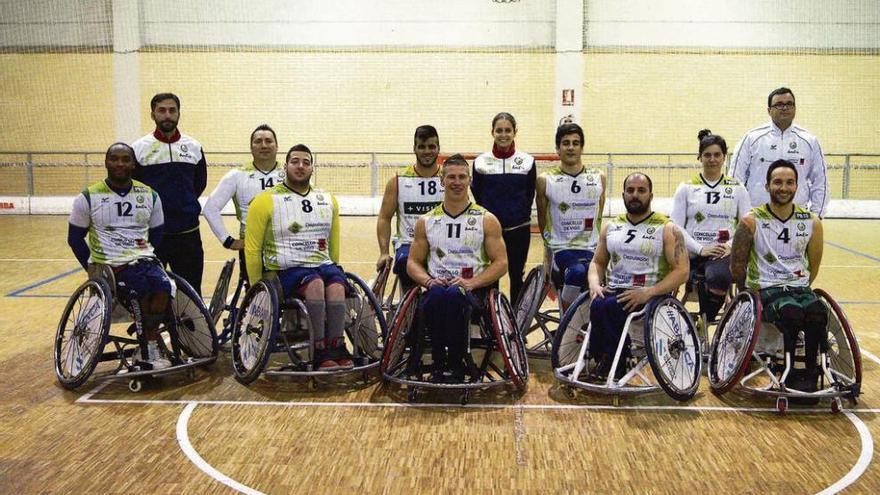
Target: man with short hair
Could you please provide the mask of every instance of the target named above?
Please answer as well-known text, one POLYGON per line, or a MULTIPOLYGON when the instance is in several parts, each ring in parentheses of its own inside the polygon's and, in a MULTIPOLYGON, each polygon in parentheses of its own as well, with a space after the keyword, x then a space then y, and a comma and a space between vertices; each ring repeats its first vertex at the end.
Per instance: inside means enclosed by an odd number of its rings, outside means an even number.
POLYGON ((769 197, 763 181, 770 164, 779 159, 784 159, 793 164, 798 171, 799 178, 797 192, 794 203, 803 206, 821 218, 825 216, 826 210, 830 197, 827 181, 827 166, 817 137, 793 123, 796 111, 794 94, 789 88, 781 87, 768 94, 768 113, 772 121, 750 130, 743 138, 736 148, 731 162, 729 175, 743 183, 750 193, 751 207, 758 207, 768 203, 769 197))
POLYGON ((407 265, 408 274, 413 281, 426 289, 422 302, 424 318, 431 340, 434 381, 461 382, 464 378, 468 331, 468 318, 473 307, 485 298, 485 289, 495 284, 507 272, 507 257, 500 223, 495 216, 482 207, 472 203, 468 193, 471 181, 469 164, 457 153, 445 161, 442 167, 442 179, 444 194, 442 203, 417 220, 407 265))
POLYGON ((253 160, 243 166, 233 169, 226 173, 209 197, 204 207, 204 215, 215 235, 225 248, 239 251, 240 267, 242 275, 247 280, 243 249, 247 214, 250 203, 257 194, 284 181, 285 175, 284 166, 277 161, 277 150, 278 146, 275 132, 267 123, 254 128, 250 138, 250 146, 253 160), (227 231, 221 215, 222 210, 231 199, 234 203, 236 215, 240 225, 238 236, 234 239, 227 231))
POLYGON ((339 266, 339 210, 335 195, 312 187, 310 182, 314 169, 312 153, 307 146, 299 144, 290 148, 286 156, 284 181, 256 196, 250 205, 245 232, 245 257, 249 281, 254 282, 263 278, 263 271, 276 272, 282 288, 284 299, 296 294, 303 297, 312 328, 315 352, 313 359, 318 371, 330 371, 354 368, 352 358, 345 346, 343 333, 346 314, 345 292, 346 276, 339 266))
POLYGON ((587 270, 597 245, 605 196, 606 184, 605 173, 595 168, 586 168, 582 162, 584 139, 583 131, 578 124, 568 123, 560 126, 555 135, 556 150, 561 163, 538 176, 536 184, 536 200, 539 226, 546 247, 551 251, 553 272, 560 277, 553 282, 563 285, 560 295, 561 308, 564 313, 586 284, 587 270))
POLYGON ((818 374, 817 356, 820 346, 825 350, 827 317, 825 306, 810 288, 818 273, 823 253, 823 231, 821 222, 817 215, 794 203, 798 187, 798 169, 787 160, 781 159, 773 162, 767 170, 765 187, 770 199, 769 203, 752 209, 740 222, 734 236, 731 259, 731 270, 734 280, 741 289, 747 287, 759 293, 763 308, 763 320, 775 324, 782 333, 786 352, 793 353, 799 330, 804 332, 805 356, 805 369, 792 369, 786 379, 786 385, 804 391, 816 391, 818 374))
POLYGON ((162 199, 165 219, 165 234, 162 244, 156 246, 156 254, 165 266, 169 266, 172 271, 186 280, 200 295, 204 261, 204 253, 199 231, 199 216, 201 209, 198 199, 206 187, 207 177, 206 159, 200 143, 191 137, 180 133, 178 126, 180 115, 180 99, 172 93, 158 93, 151 100, 151 118, 156 124, 155 131, 139 139, 132 144, 136 157, 137 165, 133 177, 154 189, 162 199))
POLYGON ((416 163, 389 180, 386 186, 376 228, 380 254, 377 263, 377 271, 389 263, 393 263, 393 273, 397 275, 404 292, 414 284, 407 274, 407 260, 414 233, 416 221, 419 217, 435 208, 443 199, 444 190, 437 161, 440 149, 438 133, 433 126, 423 125, 415 129, 413 151, 416 156, 416 163), (391 236, 391 220, 395 213, 397 218, 393 259, 388 253, 391 236))
POLYGON ((651 178, 641 172, 635 172, 624 179, 622 195, 626 213, 610 220, 602 229, 595 254, 589 268, 588 280, 592 300, 590 308, 591 331, 589 345, 590 355, 597 361, 597 374, 603 376, 613 372, 619 378, 625 371, 624 360, 630 357, 629 336, 617 369, 611 370, 612 362, 629 313, 640 310, 651 298, 673 293, 687 280, 689 272, 689 260, 681 230, 666 216, 652 211, 651 204, 653 197, 651 178))
MULTIPOLYGON (((135 166, 135 155, 133 149, 125 143, 113 143, 104 155, 107 178, 90 186, 75 198, 69 220, 68 243, 80 264, 87 270, 89 263, 105 264, 113 270, 117 286, 114 291, 121 302, 131 309, 133 300, 140 307, 143 336, 141 367, 157 370, 169 367, 171 362, 162 356, 158 343, 158 328, 166 314, 166 309, 171 293, 171 282, 154 255, 154 247, 162 241, 163 219, 162 203, 157 193, 143 183, 131 180, 135 166)), ((89 338, 100 338, 100 334, 90 334, 89 338)))

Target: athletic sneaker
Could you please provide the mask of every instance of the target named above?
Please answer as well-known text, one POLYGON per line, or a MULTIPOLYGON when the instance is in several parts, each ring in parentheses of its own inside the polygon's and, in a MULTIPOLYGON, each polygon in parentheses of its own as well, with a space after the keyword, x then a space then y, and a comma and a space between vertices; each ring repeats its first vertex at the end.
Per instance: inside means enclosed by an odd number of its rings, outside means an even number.
POLYGON ((350 369, 354 368, 354 363, 351 355, 345 346, 330 349, 331 355, 338 365, 340 369, 350 369))
POLYGON ((171 367, 171 362, 163 356, 156 342, 154 341, 149 341, 147 345, 147 358, 146 363, 150 364, 153 370, 159 370, 171 367))

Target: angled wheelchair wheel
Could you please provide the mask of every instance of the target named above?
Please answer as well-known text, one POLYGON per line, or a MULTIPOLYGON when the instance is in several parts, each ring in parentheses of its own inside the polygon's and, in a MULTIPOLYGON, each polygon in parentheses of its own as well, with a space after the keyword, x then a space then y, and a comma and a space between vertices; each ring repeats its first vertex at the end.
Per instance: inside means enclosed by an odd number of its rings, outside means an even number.
POLYGON ((209 312, 216 327, 220 321, 221 315, 227 304, 227 298, 230 284, 234 268, 235 258, 226 261, 221 271, 209 305, 209 312))
POLYGON ((388 263, 380 270, 379 270, 370 288, 376 298, 381 301, 385 295, 386 287, 391 271, 393 263, 388 263))
POLYGON ((528 378, 528 362, 522 338, 518 331, 513 318, 513 312, 505 296, 498 291, 493 289, 489 296, 489 308, 495 338, 509 378, 516 388, 520 391, 525 389, 528 378))
POLYGON ((578 296, 563 316, 555 333, 550 357, 552 369, 555 369, 572 364, 577 360, 580 354, 580 350, 587 336, 590 320, 590 303, 589 292, 584 292, 578 296))
POLYGON ((844 312, 835 300, 825 291, 821 289, 814 289, 814 293, 821 299, 826 306, 828 315, 827 337, 828 341, 828 356, 830 363, 830 367, 836 379, 840 380, 844 385, 860 387, 862 379, 862 367, 860 351, 855 335, 844 312))
POLYGON ((279 294, 273 285, 264 280, 260 280, 247 292, 244 298, 234 326, 231 340, 232 344, 232 358, 235 377, 240 383, 248 384, 256 380, 265 367, 278 331, 279 319, 279 294))
POLYGON ((95 369, 108 336, 111 322, 112 292, 106 281, 99 279, 91 279, 79 286, 68 301, 61 318, 56 332, 54 352, 56 378, 65 389, 73 389, 83 384, 95 369))
POLYGON ((387 335, 387 327, 380 303, 368 285, 356 275, 349 273, 345 273, 351 289, 346 296, 347 315, 345 325, 345 330, 355 348, 375 362, 380 359, 382 346, 387 335))
POLYGON ((219 347, 213 318, 201 298, 185 279, 169 271, 168 275, 176 284, 177 292, 171 303, 172 312, 176 320, 177 338, 183 352, 194 358, 217 357, 219 347))
POLYGON ((554 332, 546 327, 547 321, 540 313, 540 309, 546 298, 550 287, 545 283, 544 268, 540 265, 533 268, 528 274, 524 282, 517 301, 514 307, 514 318, 519 332, 523 337, 529 355, 547 358, 551 350, 554 332), (537 336, 538 341, 530 347, 528 343, 530 335, 537 336))
POLYGON ((667 394, 676 400, 683 401, 691 399, 698 389, 701 372, 702 362, 699 337, 695 325, 686 309, 679 300, 667 296, 653 302, 647 313, 644 324, 645 338, 645 347, 650 365, 657 381, 667 394))
POLYGON ((735 386, 748 370, 757 341, 761 322, 762 310, 760 299, 752 291, 741 291, 733 300, 722 317, 714 333, 708 365, 708 378, 712 391, 717 394, 724 394, 735 386))
POLYGON ((395 315, 393 323, 386 340, 380 368, 382 376, 396 376, 405 364, 407 356, 405 352, 407 343, 407 337, 416 319, 420 291, 420 287, 414 287, 407 292, 395 315))

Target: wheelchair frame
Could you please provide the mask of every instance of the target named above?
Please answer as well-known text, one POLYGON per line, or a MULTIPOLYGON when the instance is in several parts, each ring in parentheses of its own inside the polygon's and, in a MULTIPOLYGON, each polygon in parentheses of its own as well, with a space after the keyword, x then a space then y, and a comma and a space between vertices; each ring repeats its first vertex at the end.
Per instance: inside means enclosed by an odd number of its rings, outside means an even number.
MULTIPOLYGON (((842 409, 842 399, 846 398, 856 405, 862 378, 861 356, 857 340, 843 311, 837 303, 826 291, 816 288, 814 292, 824 305, 828 316, 826 335, 828 339, 828 352, 823 352, 820 346, 820 388, 815 392, 806 392, 788 388, 783 384, 795 362, 800 361, 795 348, 795 356, 783 349, 783 355, 756 348, 759 340, 763 336, 762 328, 770 329, 771 325, 762 321, 763 307, 759 295, 751 290, 740 292, 723 315, 713 339, 708 372, 709 381, 713 392, 720 395, 735 389, 761 396, 776 397, 776 409, 783 414, 788 408, 788 398, 811 399, 830 399, 831 412, 836 413, 842 409), (851 376, 837 369, 834 363, 841 360, 842 342, 846 342, 851 365, 851 376), (729 346, 733 352, 732 361, 727 358, 722 366, 731 370, 727 373, 720 374, 719 363, 729 346)), ((776 347, 781 337, 781 332, 772 326, 777 335, 771 336, 776 347)))
POLYGON ((351 369, 320 371, 315 368, 313 361, 315 347, 307 310, 302 300, 296 298, 280 301, 281 287, 277 277, 260 280, 251 287, 245 295, 237 315, 231 338, 233 369, 236 380, 245 385, 250 384, 262 374, 273 376, 307 377, 310 390, 316 388, 315 377, 362 373, 363 381, 369 383, 369 371, 379 366, 383 341, 387 334, 387 327, 381 307, 372 291, 363 280, 351 273, 345 272, 348 285, 345 298, 347 314, 343 336, 351 343, 355 367, 351 369), (375 319, 378 328, 376 334, 369 337, 373 342, 353 331, 351 325, 357 325, 359 329, 366 318, 375 319), (285 352, 290 362, 273 369, 266 369, 271 355, 285 352), (289 323, 282 324, 285 311, 296 311, 289 323), (257 297, 261 300, 251 305, 257 297))
POLYGON ((513 313, 505 296, 496 289, 490 289, 487 295, 487 314, 480 315, 479 326, 480 334, 476 339, 471 331, 473 318, 469 324, 468 354, 473 361, 472 350, 477 349, 484 351, 479 363, 472 361, 479 373, 477 380, 463 383, 437 383, 423 379, 425 375, 433 372, 433 363, 425 365, 422 361, 425 349, 430 344, 427 333, 420 328, 417 336, 420 341, 413 343, 411 333, 414 325, 422 325, 419 313, 419 301, 422 290, 417 285, 407 292, 397 311, 384 351, 380 368, 385 381, 407 387, 409 402, 416 401, 420 389, 458 390, 462 393, 460 400, 463 405, 469 401, 471 391, 510 384, 521 394, 527 386, 529 368, 522 337, 513 319, 513 313), (502 367, 491 360, 495 352, 501 356, 502 367), (412 356, 414 351, 419 353, 417 363, 412 356), (413 365, 417 366, 416 370, 409 369, 413 365), (412 377, 411 370, 418 374, 412 377), (485 327, 491 327, 491 334, 485 327))
POLYGON ((675 400, 682 401, 690 400, 696 393, 701 375, 702 360, 695 357, 700 354, 700 345, 695 326, 689 314, 680 302, 672 296, 662 296, 651 299, 643 308, 628 315, 611 363, 610 371, 606 377, 590 377, 589 372, 589 341, 592 328, 589 318, 590 293, 584 292, 574 302, 564 316, 556 333, 551 360, 555 376, 563 385, 563 391, 571 397, 575 388, 597 393, 612 395, 616 406, 620 396, 647 393, 662 390, 675 400), (632 356, 629 369, 619 378, 615 378, 615 371, 623 358, 623 352, 628 334, 631 339, 632 356), (639 336, 632 325, 636 319, 642 319, 643 339, 639 347, 639 336), (668 372, 666 363, 674 363, 674 370, 682 369, 682 375, 668 372), (658 322, 666 322, 666 340, 662 337, 658 322), (650 366, 654 381, 642 371, 650 366), (682 384, 676 383, 676 377, 690 378, 682 384), (658 314, 665 309, 666 319, 658 319, 658 314), (688 360, 690 348, 694 348, 694 355, 688 360), (577 350, 576 358, 571 360, 573 348, 577 350), (668 357, 662 363, 658 362, 662 357, 668 357), (681 328, 682 321, 687 328, 681 328), (689 335, 691 343, 686 342, 689 335))
POLYGON ((538 265, 529 271, 515 306, 515 321, 525 343, 527 355, 539 358, 549 358, 555 333, 561 319, 559 307, 543 310, 541 309, 548 295, 558 300, 555 289, 550 281, 545 281, 544 266, 538 265), (533 346, 528 346, 528 336, 539 330, 543 339, 533 346), (557 328, 552 328, 553 324, 557 328))
MULTIPOLYGON (((110 335, 114 306, 118 304, 115 295, 115 276, 108 265, 94 265, 90 278, 76 289, 66 305, 56 332, 54 351, 56 377, 63 388, 74 389, 86 382, 100 362, 119 361, 115 369, 95 377, 97 381, 128 380, 128 388, 135 393, 142 389, 144 379, 186 371, 190 379, 195 379, 195 367, 210 365, 217 359, 218 345, 213 321, 202 300, 185 280, 170 271, 166 271, 178 290, 174 298, 170 298, 166 313, 175 317, 172 321, 164 320, 164 330, 168 335, 171 350, 167 352, 173 366, 159 370, 141 370, 135 363, 135 357, 140 351, 141 341, 137 338, 110 335), (68 376, 61 361, 78 360, 86 350, 89 354, 79 372, 68 376), (183 333, 182 329, 209 335, 211 340, 210 350, 197 337, 183 333), (189 302, 180 308, 182 294, 195 305, 196 315, 189 314, 189 302), (97 324, 92 332, 87 332, 97 318, 97 324), (113 345, 113 350, 104 352, 106 345, 113 345), (205 323, 196 328, 198 318, 205 323), (83 306, 88 306, 83 317, 83 306), (95 300, 98 306, 88 304, 95 300), (84 304, 82 297, 88 295, 84 304), (125 368, 127 373, 119 374, 125 368)), ((128 333, 140 333, 140 309, 137 301, 131 301, 132 309, 128 314, 133 320, 128 333)), ((159 340, 159 346, 166 346, 165 341, 159 340)))

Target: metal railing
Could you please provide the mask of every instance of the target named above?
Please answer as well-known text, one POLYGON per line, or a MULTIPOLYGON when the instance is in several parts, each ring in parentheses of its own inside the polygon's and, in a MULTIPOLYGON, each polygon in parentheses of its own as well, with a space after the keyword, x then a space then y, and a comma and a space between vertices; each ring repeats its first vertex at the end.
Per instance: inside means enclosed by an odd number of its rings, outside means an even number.
MULTIPOLYGON (((94 151, 61 151, 57 152, 11 151, 0 151, 0 196, 57 196, 72 195, 105 176, 103 168, 104 152, 94 151)), ((374 197, 381 196, 385 182, 401 168, 412 163, 412 152, 344 152, 324 151, 315 153, 315 183, 336 193, 374 197)), ((700 168, 694 153, 622 152, 605 152, 601 153, 585 153, 583 157, 585 164, 606 169, 610 195, 619 192, 617 182, 633 170, 641 170, 651 174, 655 184, 655 194, 659 196, 671 196, 679 183, 693 175, 700 168)), ((848 153, 831 153, 825 155, 833 199, 880 199, 880 154, 848 153)), ((209 192, 229 168, 250 161, 251 155, 247 151, 209 152, 209 192)), ((553 165, 554 153, 537 153, 539 170, 553 165)), ((478 153, 470 153, 465 156, 472 157, 478 153)))

